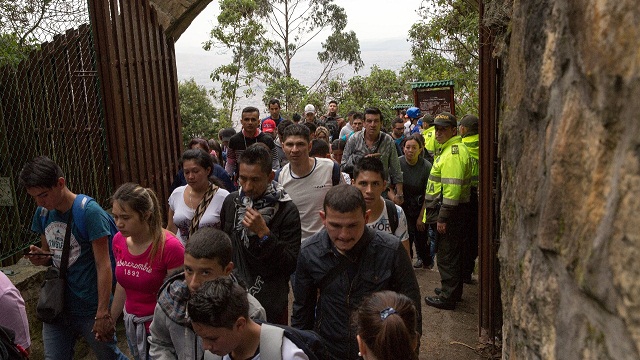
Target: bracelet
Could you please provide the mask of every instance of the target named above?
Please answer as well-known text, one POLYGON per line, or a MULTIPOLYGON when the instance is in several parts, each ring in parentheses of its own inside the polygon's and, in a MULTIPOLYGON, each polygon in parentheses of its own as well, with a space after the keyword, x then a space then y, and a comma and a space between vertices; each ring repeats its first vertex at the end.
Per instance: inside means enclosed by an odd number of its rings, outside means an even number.
POLYGON ((94 320, 105 319, 111 319, 111 316, 108 312, 107 314, 101 317, 95 317, 94 320))

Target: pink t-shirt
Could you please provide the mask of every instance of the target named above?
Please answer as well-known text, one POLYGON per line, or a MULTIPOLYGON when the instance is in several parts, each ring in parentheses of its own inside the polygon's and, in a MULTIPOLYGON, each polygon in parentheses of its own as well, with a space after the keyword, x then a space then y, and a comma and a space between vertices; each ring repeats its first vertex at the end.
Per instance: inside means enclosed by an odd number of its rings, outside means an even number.
MULTIPOLYGON (((182 266, 184 261, 184 247, 180 241, 169 232, 165 231, 166 239, 163 253, 157 252, 153 265, 148 263, 151 246, 141 255, 132 255, 129 251, 126 243, 126 239, 119 231, 113 238, 112 244, 116 265, 115 274, 117 282, 122 286, 126 294, 125 308, 128 313, 141 317, 152 315, 157 301, 157 293, 167 275, 168 270, 182 266)), ((145 324, 148 332, 150 321, 145 324)))

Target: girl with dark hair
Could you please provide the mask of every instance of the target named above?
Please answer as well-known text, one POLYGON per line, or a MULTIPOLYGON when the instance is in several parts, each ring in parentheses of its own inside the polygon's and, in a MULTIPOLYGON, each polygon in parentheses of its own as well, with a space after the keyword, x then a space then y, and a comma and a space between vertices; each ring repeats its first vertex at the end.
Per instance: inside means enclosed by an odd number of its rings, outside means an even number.
POLYGON ((133 183, 125 183, 117 189, 112 198, 114 218, 119 231, 113 238, 113 253, 116 260, 116 267, 115 271, 117 283, 111 308, 111 317, 117 320, 123 311, 127 338, 131 352, 136 360, 147 359, 149 327, 153 317, 156 301, 156 295, 168 274, 182 266, 184 261, 184 247, 176 237, 162 228, 162 216, 159 202, 156 195, 152 190, 133 183))
POLYGON ((209 178, 214 165, 211 155, 201 149, 191 149, 184 152, 181 159, 181 163, 187 185, 177 187, 169 197, 169 207, 167 229, 177 234, 184 245, 192 233, 199 228, 206 226, 220 228, 220 212, 223 200, 230 193, 226 190, 221 188, 209 178))
POLYGON ((355 315, 355 321, 357 328, 357 339, 359 350, 359 355, 365 360, 392 360, 399 359, 418 360, 416 349, 419 335, 416 329, 417 318, 416 309, 411 299, 401 294, 391 291, 383 291, 374 293, 364 300, 355 315))

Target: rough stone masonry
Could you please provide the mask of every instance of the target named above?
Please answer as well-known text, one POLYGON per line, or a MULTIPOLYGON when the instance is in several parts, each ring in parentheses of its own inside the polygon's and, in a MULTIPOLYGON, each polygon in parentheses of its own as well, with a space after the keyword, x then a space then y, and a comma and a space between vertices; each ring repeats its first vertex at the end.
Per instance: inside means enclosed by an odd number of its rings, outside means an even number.
POLYGON ((640 7, 637 0, 486 0, 488 10, 487 24, 500 27, 502 31, 495 45, 503 64, 500 112, 499 152, 502 178, 500 251, 502 297, 504 314, 503 337, 503 359, 640 359, 640 7))

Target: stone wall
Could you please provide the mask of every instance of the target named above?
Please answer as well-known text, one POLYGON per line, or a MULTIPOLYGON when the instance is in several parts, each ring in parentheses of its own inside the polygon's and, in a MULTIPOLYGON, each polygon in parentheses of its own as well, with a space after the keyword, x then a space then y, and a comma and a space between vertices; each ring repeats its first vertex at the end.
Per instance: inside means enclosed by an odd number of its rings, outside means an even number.
POLYGON ((502 27, 503 31, 496 44, 496 53, 502 60, 499 150, 502 177, 500 250, 502 298, 504 310, 503 359, 640 359, 640 7, 637 0, 486 0, 491 24, 502 27))

